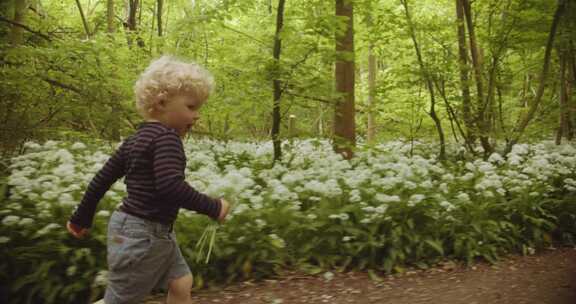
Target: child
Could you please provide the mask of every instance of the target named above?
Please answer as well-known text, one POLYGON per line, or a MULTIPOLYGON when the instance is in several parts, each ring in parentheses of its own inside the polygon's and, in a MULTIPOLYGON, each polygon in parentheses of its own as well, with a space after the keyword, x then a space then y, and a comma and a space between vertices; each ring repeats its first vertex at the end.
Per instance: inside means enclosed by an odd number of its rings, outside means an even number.
POLYGON ((112 184, 125 175, 127 194, 118 210, 114 211, 109 220, 107 238, 108 283, 104 298, 105 304, 128 303, 138 303, 154 288, 168 288, 167 304, 191 303, 190 295, 192 283, 191 272, 179 249, 172 227, 180 207, 201 213, 222 222, 229 211, 229 203, 223 199, 215 199, 194 190, 185 180, 184 172, 186 159, 181 140, 199 118, 199 109, 207 99, 213 86, 213 77, 197 64, 181 62, 166 55, 151 63, 135 84, 136 108, 145 120, 133 135, 126 139, 91 181, 80 203, 67 224, 68 231, 78 238, 84 237, 91 226, 97 204, 112 184))

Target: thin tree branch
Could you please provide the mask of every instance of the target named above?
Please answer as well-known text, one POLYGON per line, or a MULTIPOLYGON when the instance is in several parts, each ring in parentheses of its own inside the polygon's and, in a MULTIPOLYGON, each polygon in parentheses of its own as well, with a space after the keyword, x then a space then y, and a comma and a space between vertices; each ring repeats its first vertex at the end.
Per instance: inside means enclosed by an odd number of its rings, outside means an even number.
POLYGON ((52 85, 69 90, 74 92, 78 94, 79 95, 84 96, 84 95, 80 89, 70 85, 66 84, 63 83, 56 80, 50 79, 45 77, 41 77, 41 79, 47 82, 52 85))
POLYGON ((222 24, 221 26, 224 28, 242 35, 249 38, 254 41, 259 43, 260 44, 269 48, 269 45, 261 40, 258 39, 248 34, 235 29, 226 25, 222 24))
POLYGON ((311 96, 293 93, 289 91, 285 90, 283 93, 290 96, 302 98, 306 99, 313 100, 332 105, 334 104, 334 101, 332 100, 323 99, 318 97, 311 96))
POLYGON ((83 26, 85 30, 88 39, 89 37, 90 39, 91 33, 85 16, 80 2, 78 1, 80 0, 76 0, 76 4, 80 14, 82 20, 83 26))
POLYGON ((50 42, 52 41, 50 37, 45 34, 42 33, 34 30, 23 24, 18 23, 8 19, 3 16, 0 15, 0 21, 3 21, 12 25, 17 26, 46 40, 50 42))

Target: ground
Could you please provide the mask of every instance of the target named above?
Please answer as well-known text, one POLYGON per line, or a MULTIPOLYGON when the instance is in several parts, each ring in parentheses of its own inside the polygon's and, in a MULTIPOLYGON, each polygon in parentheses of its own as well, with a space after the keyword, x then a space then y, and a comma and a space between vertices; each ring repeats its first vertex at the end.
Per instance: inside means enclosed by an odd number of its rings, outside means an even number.
MULTIPOLYGON (((193 294, 194 303, 209 303, 230 304, 234 303, 251 304, 331 303, 335 304, 358 303, 415 304, 431 303, 454 304, 572 304, 576 303, 576 248, 562 248, 560 249, 549 249, 532 256, 511 256, 493 265, 480 263, 468 268, 449 262, 428 270, 410 270, 403 274, 384 276, 380 282, 372 280, 366 272, 328 273, 313 276, 293 273, 289 273, 274 279, 257 283, 245 282, 225 287, 217 291, 200 291, 193 294)), ((157 296, 148 300, 146 304, 155 304, 162 303, 162 299, 157 296)))

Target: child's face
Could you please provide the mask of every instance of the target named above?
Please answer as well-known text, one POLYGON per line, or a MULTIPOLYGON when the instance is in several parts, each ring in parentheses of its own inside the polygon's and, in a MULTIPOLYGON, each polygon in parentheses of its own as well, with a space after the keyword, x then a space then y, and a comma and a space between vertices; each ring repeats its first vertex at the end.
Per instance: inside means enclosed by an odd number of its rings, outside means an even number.
POLYGON ((160 109, 160 115, 159 120, 169 127, 176 129, 181 137, 185 136, 200 117, 199 111, 203 103, 198 101, 194 97, 188 94, 178 94, 171 96, 165 100, 161 101, 159 105, 160 109))

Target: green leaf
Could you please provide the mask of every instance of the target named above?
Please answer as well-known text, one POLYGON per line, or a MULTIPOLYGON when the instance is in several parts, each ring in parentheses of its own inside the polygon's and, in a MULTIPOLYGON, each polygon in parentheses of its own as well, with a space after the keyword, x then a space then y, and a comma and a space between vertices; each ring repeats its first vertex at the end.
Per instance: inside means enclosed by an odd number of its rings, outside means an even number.
POLYGON ((368 274, 371 280, 375 282, 382 282, 383 280, 383 278, 378 275, 374 270, 370 269, 369 271, 368 269, 368 274))
POLYGON ((299 269, 304 272, 311 275, 315 275, 323 271, 324 270, 320 267, 308 264, 303 264, 299 266, 299 269))
POLYGON ((427 244, 433 249, 440 255, 443 256, 444 254, 444 252, 442 244, 440 241, 430 239, 426 239, 425 242, 427 244))

